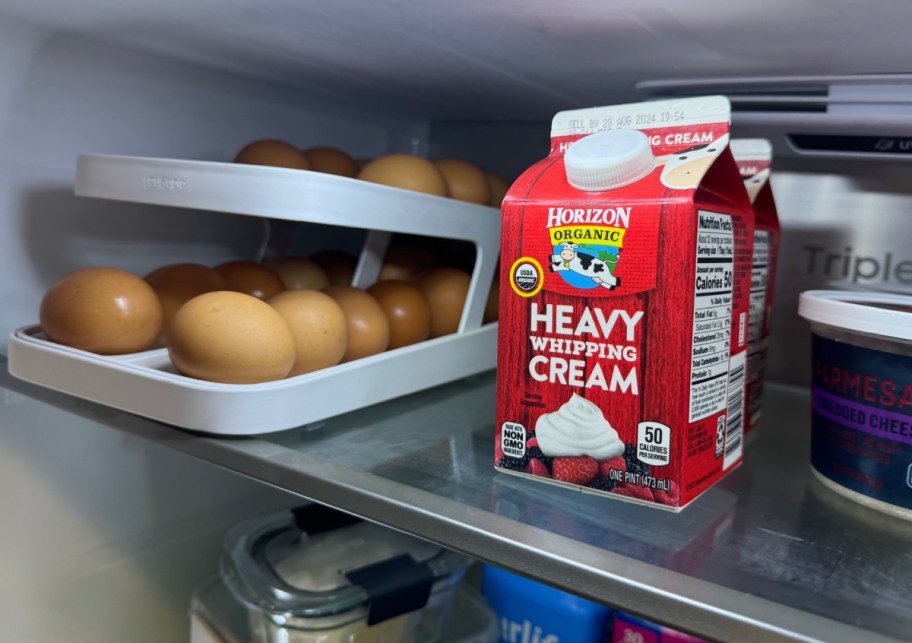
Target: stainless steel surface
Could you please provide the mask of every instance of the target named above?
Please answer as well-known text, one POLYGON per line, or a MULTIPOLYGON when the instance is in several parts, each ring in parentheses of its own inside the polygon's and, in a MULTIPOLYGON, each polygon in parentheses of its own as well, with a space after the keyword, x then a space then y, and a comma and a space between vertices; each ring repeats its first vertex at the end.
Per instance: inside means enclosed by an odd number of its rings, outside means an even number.
POLYGON ((797 316, 798 295, 805 290, 831 287, 834 282, 847 281, 867 288, 912 286, 912 251, 908 242, 912 235, 912 188, 907 167, 882 163, 804 161, 775 163, 771 180, 783 229, 777 275, 768 371, 770 380, 806 386, 810 380, 810 333, 806 322, 797 316))
POLYGON ((807 397, 801 391, 771 387, 766 424, 748 446, 746 464, 680 514, 666 513, 495 473, 492 467, 493 373, 313 425, 256 439, 209 439, 14 380, 0 363, 0 418, 6 404, 51 404, 124 432, 141 436, 312 499, 431 540, 572 591, 712 639, 731 641, 807 640, 869 642, 912 638, 912 525, 872 513, 831 494, 812 479, 807 464, 807 397))

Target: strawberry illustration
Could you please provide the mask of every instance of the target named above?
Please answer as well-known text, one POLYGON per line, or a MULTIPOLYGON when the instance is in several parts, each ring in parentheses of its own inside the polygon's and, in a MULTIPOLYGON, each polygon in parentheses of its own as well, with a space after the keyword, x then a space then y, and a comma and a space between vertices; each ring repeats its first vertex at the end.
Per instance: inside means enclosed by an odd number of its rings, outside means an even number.
POLYGON ((531 474, 550 478, 551 474, 546 465, 540 460, 533 458, 531 458, 525 468, 525 472, 531 474))
POLYGON ((653 493, 657 501, 667 505, 676 506, 680 503, 680 487, 673 481, 669 480, 670 488, 667 492, 662 489, 655 489, 653 493))
POLYGON ((552 464, 552 475, 554 479, 573 484, 580 485, 586 485, 594 479, 599 471, 599 463, 594 459, 588 456, 576 456, 574 457, 554 457, 552 464))
POLYGON ((623 472, 627 470, 625 458, 618 456, 602 461, 599 466, 599 472, 602 477, 609 477, 611 470, 619 470, 623 472))
POLYGON ((621 483, 615 488, 614 493, 621 495, 651 502, 656 501, 651 490, 642 486, 629 484, 625 483, 621 483))

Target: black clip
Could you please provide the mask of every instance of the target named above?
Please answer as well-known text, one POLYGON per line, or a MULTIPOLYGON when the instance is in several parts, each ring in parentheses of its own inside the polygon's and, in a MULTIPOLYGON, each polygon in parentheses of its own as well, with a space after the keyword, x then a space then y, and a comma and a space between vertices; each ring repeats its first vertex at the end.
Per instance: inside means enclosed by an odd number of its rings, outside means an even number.
POLYGON ((298 507, 291 510, 294 517, 296 527, 304 533, 312 535, 337 530, 361 522, 360 518, 354 516, 323 505, 314 503, 298 507))
POLYGON ((411 556, 405 554, 349 572, 345 575, 351 582, 365 589, 370 599, 368 610, 367 625, 374 625, 403 614, 421 609, 427 604, 435 578, 433 574, 426 564, 417 563, 411 556))

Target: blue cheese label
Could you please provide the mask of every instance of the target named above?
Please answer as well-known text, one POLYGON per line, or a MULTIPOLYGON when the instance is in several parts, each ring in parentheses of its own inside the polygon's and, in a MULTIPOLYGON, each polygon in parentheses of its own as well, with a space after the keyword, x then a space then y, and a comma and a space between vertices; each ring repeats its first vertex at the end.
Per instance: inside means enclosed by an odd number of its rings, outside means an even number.
POLYGON ((912 509, 912 357, 899 355, 855 346, 814 335, 813 342, 812 434, 811 457, 813 466, 823 476, 842 486, 864 495, 895 506, 912 509))

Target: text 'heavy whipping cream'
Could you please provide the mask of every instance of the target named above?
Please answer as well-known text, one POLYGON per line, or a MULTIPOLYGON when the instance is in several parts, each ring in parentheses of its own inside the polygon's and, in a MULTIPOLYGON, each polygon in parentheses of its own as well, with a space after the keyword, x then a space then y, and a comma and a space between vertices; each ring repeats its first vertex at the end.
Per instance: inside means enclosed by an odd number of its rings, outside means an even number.
POLYGON ((496 465, 505 471, 678 510, 709 487, 741 460, 755 217, 729 148, 730 106, 721 96, 561 112, 553 119, 550 155, 516 180, 503 205, 496 465))

